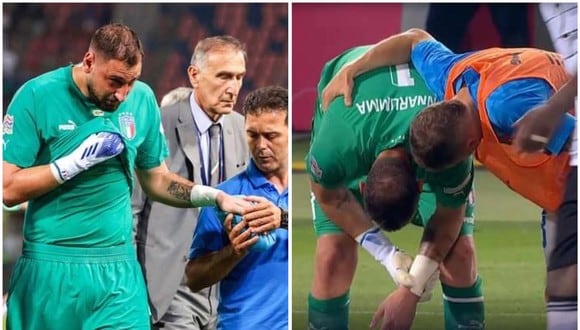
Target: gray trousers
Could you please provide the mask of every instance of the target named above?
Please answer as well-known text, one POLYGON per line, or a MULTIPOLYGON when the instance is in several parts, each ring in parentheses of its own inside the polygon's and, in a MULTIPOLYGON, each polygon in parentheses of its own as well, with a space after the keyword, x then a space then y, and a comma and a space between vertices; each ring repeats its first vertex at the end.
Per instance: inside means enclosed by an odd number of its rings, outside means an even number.
POLYGON ((175 330, 215 330, 217 325, 217 288, 218 284, 212 286, 201 290, 197 292, 193 292, 182 282, 167 311, 163 316, 160 321, 152 325, 152 329, 175 330))

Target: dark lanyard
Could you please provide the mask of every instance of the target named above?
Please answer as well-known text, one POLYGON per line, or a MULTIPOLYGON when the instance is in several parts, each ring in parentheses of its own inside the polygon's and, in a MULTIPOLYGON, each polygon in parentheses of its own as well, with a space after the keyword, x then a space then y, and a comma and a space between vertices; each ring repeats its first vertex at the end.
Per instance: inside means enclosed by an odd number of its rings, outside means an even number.
MULTIPOLYGON (((202 180, 202 184, 207 186, 210 185, 210 179, 206 171, 205 161, 203 156, 201 144, 201 133, 199 129, 195 120, 194 119, 194 124, 198 137, 197 142, 198 146, 198 150, 200 162, 200 175, 202 180)), ((220 155, 219 164, 218 182, 222 182, 225 177, 225 157, 224 148, 223 129, 223 125, 220 124, 220 140, 219 151, 220 155)), ((210 161, 211 150, 211 142, 208 147, 208 161, 210 161)), ((208 132, 208 140, 211 139, 208 132)), ((211 175, 211 173, 208 174, 211 175)))

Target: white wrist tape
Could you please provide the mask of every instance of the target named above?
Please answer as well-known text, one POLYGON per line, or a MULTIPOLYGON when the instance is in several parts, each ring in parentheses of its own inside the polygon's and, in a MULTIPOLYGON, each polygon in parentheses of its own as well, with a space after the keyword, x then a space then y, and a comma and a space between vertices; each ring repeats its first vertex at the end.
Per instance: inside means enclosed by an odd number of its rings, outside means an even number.
POLYGON ((191 191, 190 198, 190 202, 196 207, 212 206, 216 206, 216 197, 221 191, 217 189, 207 186, 195 184, 191 191))
POLYGON ((414 284, 410 291, 418 296, 422 296, 428 281, 434 273, 438 270, 439 266, 438 262, 423 255, 417 255, 414 260, 412 265, 408 273, 414 278, 414 284))

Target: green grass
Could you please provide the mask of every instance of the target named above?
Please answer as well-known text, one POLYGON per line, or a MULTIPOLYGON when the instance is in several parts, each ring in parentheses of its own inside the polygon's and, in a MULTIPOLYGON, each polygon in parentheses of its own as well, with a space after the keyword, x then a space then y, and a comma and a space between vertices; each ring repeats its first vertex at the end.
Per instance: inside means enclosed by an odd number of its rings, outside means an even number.
MULTIPOLYGON (((484 282, 484 294, 486 306, 486 321, 488 330, 535 329, 545 329, 545 318, 543 298, 545 271, 539 228, 539 209, 510 191, 485 170, 477 170, 476 174, 477 196, 476 229, 475 235, 479 264, 479 270, 484 282)), ((307 329, 307 307, 306 300, 313 274, 313 259, 315 240, 312 228, 307 180, 307 175, 299 171, 293 173, 292 190, 292 305, 292 319, 293 329, 307 329)), ((367 328, 375 309, 394 287, 386 271, 365 252, 361 249, 357 272, 351 289, 350 326, 354 330, 367 328)), ((431 301, 419 306, 413 329, 443 329, 441 290, 437 288, 431 301)), ((388 235, 396 244, 410 252, 416 251, 421 232, 418 227, 408 226, 404 230, 388 235)), ((304 143, 295 143, 294 147, 303 155, 304 143)), ((300 160, 295 153, 293 161, 300 160)))

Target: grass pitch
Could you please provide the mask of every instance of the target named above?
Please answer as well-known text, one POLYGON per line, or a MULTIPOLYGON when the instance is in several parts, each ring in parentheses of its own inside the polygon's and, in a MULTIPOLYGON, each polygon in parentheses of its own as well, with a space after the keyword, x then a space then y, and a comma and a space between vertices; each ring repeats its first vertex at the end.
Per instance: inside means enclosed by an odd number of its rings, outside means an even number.
MULTIPOLYGON (((544 292, 545 270, 540 231, 540 210, 508 189, 487 171, 481 169, 476 171, 476 227, 475 236, 479 265, 479 271, 484 283, 484 293, 486 313, 486 330, 535 329, 545 329, 544 292)), ((315 243, 311 220, 307 175, 300 171, 294 171, 292 186, 292 329, 307 329, 307 298, 313 273, 313 258, 315 243)), ((384 268, 371 258, 368 253, 361 249, 359 255, 359 263, 351 291, 350 329, 367 329, 376 307, 394 288, 392 281, 384 268)), ((413 329, 443 330, 443 307, 440 287, 437 287, 432 300, 419 306, 413 329)), ((410 253, 416 253, 422 229, 412 226, 408 226, 401 231, 388 235, 393 242, 410 253)), ((306 147, 304 143, 294 143, 293 161, 302 161, 306 147)))

